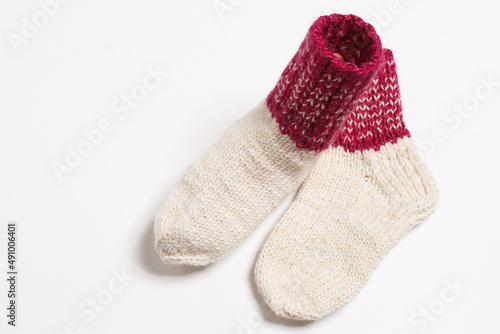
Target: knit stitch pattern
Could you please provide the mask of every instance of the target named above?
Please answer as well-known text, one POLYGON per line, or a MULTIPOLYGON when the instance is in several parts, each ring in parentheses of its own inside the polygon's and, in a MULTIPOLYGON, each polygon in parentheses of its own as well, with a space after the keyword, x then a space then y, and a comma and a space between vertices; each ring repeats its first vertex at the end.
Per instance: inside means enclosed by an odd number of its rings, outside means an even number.
POLYGON ((385 66, 379 77, 374 79, 374 86, 360 99, 358 104, 345 119, 335 146, 321 153, 317 163, 304 183, 292 205, 265 241, 255 265, 255 277, 258 288, 269 306, 277 315, 297 320, 316 320, 325 316, 347 303, 360 291, 385 254, 407 231, 434 212, 438 204, 438 188, 430 172, 419 156, 402 120, 399 91, 391 52, 387 50, 385 66))
POLYGON ((383 62, 383 66, 372 81, 371 86, 363 92, 362 96, 356 103, 355 112, 349 113, 347 118, 343 121, 341 134, 334 139, 333 147, 341 146, 351 152, 358 150, 362 150, 371 149, 378 150, 387 143, 396 143, 399 138, 410 137, 410 134, 403 121, 401 99, 400 91, 394 58, 392 51, 388 49, 384 49, 383 62))
POLYGON ((334 14, 329 16, 323 16, 314 22, 299 49, 284 71, 276 86, 267 98, 267 105, 279 125, 281 132, 290 136, 299 148, 303 148, 319 152, 331 146, 334 134, 346 113, 364 90, 378 70, 382 53, 381 42, 373 27, 355 15, 334 14))
POLYGON ((351 105, 378 70, 382 53, 380 40, 372 27, 354 15, 333 15, 321 17, 313 24, 299 50, 284 72, 280 80, 265 102, 233 126, 209 152, 204 155, 191 166, 161 206, 155 218, 155 240, 157 251, 164 262, 203 266, 218 260, 243 240, 287 195, 296 190, 309 173, 317 159, 316 152, 324 149, 331 144, 335 132, 351 105))
POLYGON ((314 152, 298 149, 290 138, 280 132, 266 105, 262 103, 257 108, 235 123, 221 139, 205 154, 190 167, 161 206, 155 218, 155 242, 158 253, 164 262, 199 266, 205 266, 219 259, 237 245, 287 196, 298 188, 310 171, 317 158, 314 152))

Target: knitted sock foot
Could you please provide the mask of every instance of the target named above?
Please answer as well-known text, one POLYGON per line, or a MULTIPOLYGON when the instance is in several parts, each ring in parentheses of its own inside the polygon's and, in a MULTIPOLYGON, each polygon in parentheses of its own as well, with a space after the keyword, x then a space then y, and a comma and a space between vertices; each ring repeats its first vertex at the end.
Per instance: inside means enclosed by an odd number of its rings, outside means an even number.
POLYGON ((209 152, 192 165, 158 211, 155 221, 155 239, 157 251, 164 262, 203 266, 215 261, 227 253, 238 244, 288 195, 298 188, 313 167, 317 157, 315 153, 329 147, 344 111, 350 109, 379 69, 382 52, 380 40, 371 26, 354 16, 332 15, 319 18, 311 27, 303 43, 283 73, 278 83, 264 103, 234 125, 209 152), (340 54, 351 63, 342 63, 333 53, 340 54))
POLYGON ((304 183, 292 205, 267 239, 259 255, 255 269, 255 276, 258 287, 271 309, 279 316, 300 320, 316 320, 328 314, 350 301, 361 289, 386 252, 413 226, 428 216, 437 208, 438 192, 434 179, 418 155, 402 119, 399 90, 393 56, 389 50, 385 50, 386 63, 373 84, 347 118, 333 147, 320 154, 317 164, 304 183))

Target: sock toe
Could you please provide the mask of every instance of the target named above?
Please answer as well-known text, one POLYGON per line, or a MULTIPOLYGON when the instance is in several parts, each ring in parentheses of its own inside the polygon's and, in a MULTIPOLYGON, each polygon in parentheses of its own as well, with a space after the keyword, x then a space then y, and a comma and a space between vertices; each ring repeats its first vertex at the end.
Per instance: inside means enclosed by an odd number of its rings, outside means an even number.
POLYGON ((194 232, 181 227, 185 224, 177 224, 173 223, 167 224, 165 222, 159 223, 157 221, 155 229, 155 243, 156 249, 162 261, 171 264, 180 264, 194 266, 205 266, 219 259, 213 251, 213 247, 204 246, 201 241, 195 230, 194 232))

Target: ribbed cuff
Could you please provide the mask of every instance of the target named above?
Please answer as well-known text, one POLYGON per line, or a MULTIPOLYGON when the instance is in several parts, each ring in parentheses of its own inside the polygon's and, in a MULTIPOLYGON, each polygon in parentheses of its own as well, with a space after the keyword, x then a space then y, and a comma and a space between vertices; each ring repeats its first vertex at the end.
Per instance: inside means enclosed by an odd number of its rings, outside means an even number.
POLYGON ((267 97, 267 104, 282 133, 288 135, 295 142, 297 147, 319 152, 329 147, 340 124, 355 101, 362 93, 380 67, 382 52, 381 42, 373 27, 357 16, 335 14, 328 16, 323 16, 314 22, 299 49, 283 73, 276 86, 267 97), (342 56, 344 62, 338 59, 338 55, 342 56))

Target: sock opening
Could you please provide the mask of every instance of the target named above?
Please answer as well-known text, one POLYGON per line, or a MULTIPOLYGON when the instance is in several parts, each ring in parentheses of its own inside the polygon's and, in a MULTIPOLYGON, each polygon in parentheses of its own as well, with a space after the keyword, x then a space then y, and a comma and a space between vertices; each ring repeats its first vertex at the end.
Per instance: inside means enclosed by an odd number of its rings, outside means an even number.
POLYGON ((316 30, 317 36, 320 40, 319 42, 324 48, 328 57, 339 59, 335 54, 341 55, 345 63, 358 69, 371 67, 371 64, 376 63, 378 57, 381 52, 381 45, 380 40, 373 27, 358 17, 353 15, 347 15, 333 14, 333 15, 321 17, 318 21, 318 30, 316 30))

